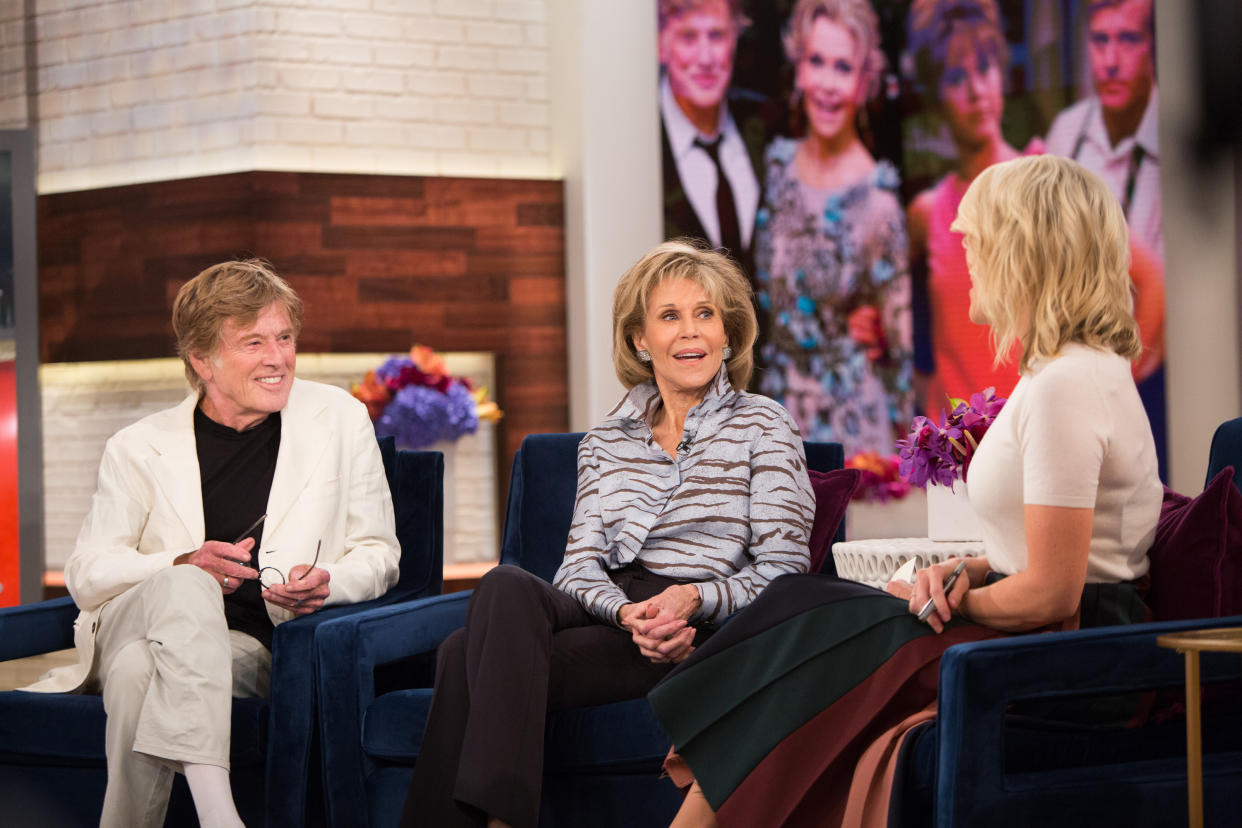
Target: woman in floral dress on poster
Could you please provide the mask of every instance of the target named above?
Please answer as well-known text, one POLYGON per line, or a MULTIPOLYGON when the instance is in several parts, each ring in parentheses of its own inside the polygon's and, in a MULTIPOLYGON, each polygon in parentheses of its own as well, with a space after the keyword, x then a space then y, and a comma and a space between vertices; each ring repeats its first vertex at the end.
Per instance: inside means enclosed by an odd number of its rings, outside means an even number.
POLYGON ((895 168, 887 161, 876 162, 860 140, 855 123, 856 112, 877 89, 883 63, 875 14, 867 0, 800 0, 790 20, 785 47, 795 67, 795 107, 808 125, 802 140, 777 138, 768 148, 765 199, 759 212, 756 263, 760 308, 769 318, 769 337, 762 350, 761 392, 782 402, 797 422, 805 440, 842 442, 847 456, 860 451, 892 452, 896 437, 905 430, 911 414, 910 291, 903 212, 896 195, 899 180, 895 168))

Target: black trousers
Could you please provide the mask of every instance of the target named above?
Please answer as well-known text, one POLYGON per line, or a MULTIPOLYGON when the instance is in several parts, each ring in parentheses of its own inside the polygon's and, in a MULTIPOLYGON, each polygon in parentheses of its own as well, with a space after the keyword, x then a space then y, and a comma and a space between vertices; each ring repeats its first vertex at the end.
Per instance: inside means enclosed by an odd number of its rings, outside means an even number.
MULTIPOLYGON (((438 650, 434 695, 420 754, 402 817, 401 826, 435 828, 485 825, 487 816, 498 817, 516 828, 537 828, 542 777, 546 711, 602 704, 644 696, 673 666, 653 663, 641 655, 627 631, 597 622, 575 599, 521 568, 501 565, 486 573, 470 599, 465 628, 451 633, 438 650)), ((612 573, 613 580, 634 601, 644 600, 679 582, 632 566, 612 573)), ((705 636, 701 629, 695 643, 705 636)))

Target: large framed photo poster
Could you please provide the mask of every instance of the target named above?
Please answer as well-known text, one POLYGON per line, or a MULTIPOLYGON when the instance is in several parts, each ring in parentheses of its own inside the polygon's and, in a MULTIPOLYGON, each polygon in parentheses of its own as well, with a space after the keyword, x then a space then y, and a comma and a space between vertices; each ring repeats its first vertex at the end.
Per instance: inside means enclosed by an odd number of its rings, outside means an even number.
POLYGON ((1073 158, 1105 179, 1124 209, 1130 228, 1135 314, 1144 348, 1133 369, 1155 436, 1162 474, 1165 470, 1164 281, 1157 82, 1152 0, 659 0, 657 20, 665 237, 697 237, 729 251, 751 278, 757 297, 761 333, 753 389, 784 403, 807 440, 841 442, 848 457, 861 452, 891 453, 916 412, 936 419, 952 398, 965 398, 990 386, 1005 397, 1018 381, 1016 359, 995 367, 987 330, 968 319, 970 282, 960 236, 949 229, 965 187, 985 166, 1020 154, 1051 153, 1073 158))

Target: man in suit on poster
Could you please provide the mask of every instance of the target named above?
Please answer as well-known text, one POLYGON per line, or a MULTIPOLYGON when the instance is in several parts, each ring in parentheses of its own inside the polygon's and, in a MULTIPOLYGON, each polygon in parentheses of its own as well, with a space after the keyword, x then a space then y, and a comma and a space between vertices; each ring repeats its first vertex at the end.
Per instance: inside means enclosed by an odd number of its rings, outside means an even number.
POLYGON ((665 237, 695 236, 727 249, 749 274, 756 215, 759 205, 764 146, 767 141, 770 103, 760 95, 730 89, 734 57, 739 34, 749 23, 737 0, 659 0, 659 57, 662 69, 659 100, 661 110, 665 237))
POLYGON ((1122 204, 1131 232, 1150 254, 1163 261, 1163 239, 1159 173, 1158 96, 1154 70, 1152 0, 1092 0, 1086 4, 1086 41, 1095 94, 1062 111, 1053 122, 1046 141, 1048 152, 1072 158, 1102 177, 1122 204))
POLYGON ((1158 125, 1158 93, 1155 75, 1152 0, 1086 0, 1084 13, 1087 53, 1095 94, 1063 110, 1053 121, 1046 140, 1047 152, 1074 159, 1101 177, 1121 203, 1131 235, 1131 274, 1135 287, 1134 315, 1139 324, 1144 353, 1135 365, 1135 377, 1154 432, 1162 476, 1166 467, 1164 376, 1163 367, 1165 281, 1158 125))
POLYGON ((1086 0, 1083 14, 1088 58, 1095 94, 1058 113, 1048 130, 1047 151, 1074 159, 1104 180, 1122 206, 1130 231, 1130 277, 1134 282, 1134 314, 1143 344, 1143 356, 1135 363, 1134 376, 1154 431, 1162 475, 1166 468, 1164 373, 1165 278, 1164 273, 1164 219, 1160 201, 1160 173, 1159 94, 1156 90, 1153 0, 1086 0))

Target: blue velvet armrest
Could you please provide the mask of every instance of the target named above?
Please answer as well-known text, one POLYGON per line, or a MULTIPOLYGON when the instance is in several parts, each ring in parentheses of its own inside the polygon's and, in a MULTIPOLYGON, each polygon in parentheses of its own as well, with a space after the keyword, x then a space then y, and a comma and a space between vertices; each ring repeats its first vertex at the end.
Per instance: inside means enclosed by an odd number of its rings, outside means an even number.
POLYGON ((363 715, 375 697, 374 675, 377 667, 417 654, 434 652, 449 634, 464 625, 470 592, 460 592, 352 614, 320 625, 315 632, 315 647, 318 670, 319 713, 323 755, 324 783, 330 821, 336 823, 338 815, 349 815, 356 825, 364 825, 369 810, 365 782, 370 767, 361 745, 363 715))
POLYGON ((79 611, 69 596, 55 599, 22 606, 0 609, 0 661, 27 657, 70 648, 74 646, 73 635, 73 623, 79 611))
MULTIPOLYGON (((1058 782, 1045 776, 1024 780, 1005 773, 1006 715, 1008 704, 1017 700, 1059 700, 1082 695, 1132 692, 1165 687, 1182 687, 1185 661, 1176 651, 1156 646, 1157 635, 1192 629, 1242 625, 1242 616, 1105 628, 1063 633, 1030 635, 954 646, 944 653, 940 670, 935 810, 937 826, 999 825, 1006 817, 1024 810, 1019 800, 1028 792, 1032 799, 1047 799, 1049 786, 1058 782)), ((1239 675, 1237 658, 1203 660, 1203 680, 1239 675)), ((1063 781, 1082 788, 1081 795, 1087 798, 1102 778, 1078 771, 1063 781)), ((1139 785, 1136 796, 1144 795, 1139 785)))
POLYGON ((439 592, 442 584, 443 502, 443 455, 436 451, 398 451, 391 438, 381 438, 379 446, 394 507, 395 530, 401 549, 399 580, 386 594, 370 601, 332 607, 279 625, 274 632, 270 699, 269 746, 266 769, 266 819, 268 827, 306 825, 307 787, 316 717, 315 631, 325 623, 439 592))
POLYGON ((371 601, 334 607, 278 625, 274 631, 270 686, 269 746, 266 767, 267 825, 271 828, 275 826, 300 826, 305 824, 306 786, 309 770, 315 706, 314 639, 316 629, 324 623, 394 602, 403 596, 390 593, 371 601))

